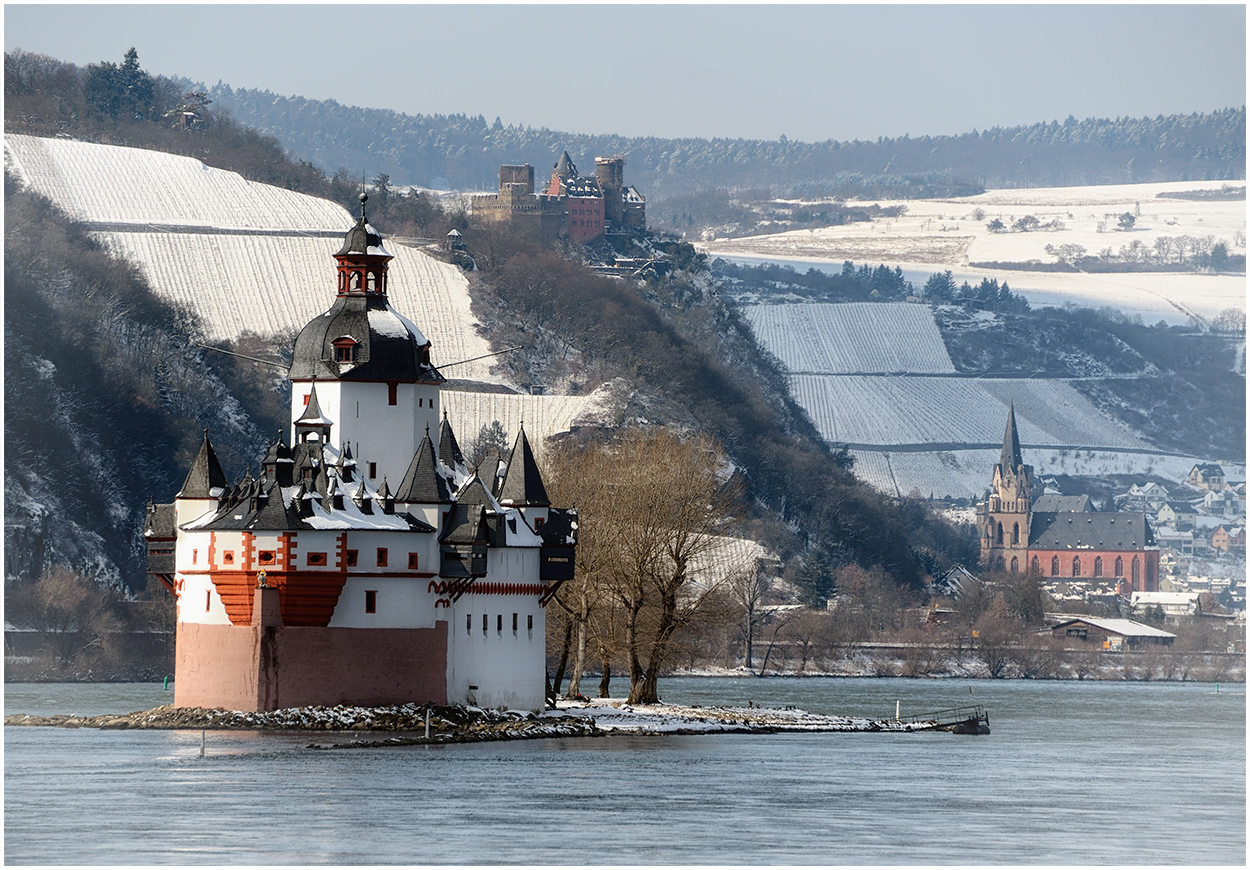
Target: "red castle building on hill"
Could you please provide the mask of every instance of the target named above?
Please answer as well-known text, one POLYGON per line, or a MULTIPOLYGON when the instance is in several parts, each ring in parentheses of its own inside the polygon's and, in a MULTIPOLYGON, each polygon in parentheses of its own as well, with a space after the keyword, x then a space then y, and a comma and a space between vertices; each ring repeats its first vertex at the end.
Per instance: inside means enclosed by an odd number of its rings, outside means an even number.
POLYGON ((1013 406, 1009 412, 1002 453, 994 469, 991 487, 978 510, 982 565, 988 570, 1014 573, 1031 572, 1052 580, 1107 579, 1114 581, 1121 595, 1158 591, 1159 549, 1144 512, 1094 512, 1087 497, 1044 495, 1035 482, 1032 466, 1024 465, 1013 406))
POLYGON ((444 378, 432 362, 431 343, 414 323, 391 307, 387 293, 389 251, 365 217, 362 197, 361 216, 339 249, 330 310, 308 322, 295 340, 292 365, 290 447, 279 434, 260 463, 260 474, 229 483, 207 435, 173 503, 149 504, 145 532, 149 574, 162 581, 177 599, 175 706, 259 711, 310 705, 425 703, 460 703, 538 710, 545 705, 545 606, 561 582, 573 576, 577 514, 552 507, 523 429, 506 464, 481 478, 468 470, 439 402, 444 378))

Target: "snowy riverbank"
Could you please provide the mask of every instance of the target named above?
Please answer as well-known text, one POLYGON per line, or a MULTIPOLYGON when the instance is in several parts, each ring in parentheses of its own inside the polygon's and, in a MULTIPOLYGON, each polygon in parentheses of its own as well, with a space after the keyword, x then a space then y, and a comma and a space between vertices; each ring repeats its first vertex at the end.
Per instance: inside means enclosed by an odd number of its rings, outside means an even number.
POLYGON ((236 711, 176 708, 171 705, 125 715, 76 716, 72 715, 41 716, 14 714, 5 717, 5 726, 117 729, 180 729, 334 732, 366 732, 375 737, 336 745, 388 745, 467 742, 577 736, 599 736, 617 733, 650 734, 817 732, 925 731, 934 729, 935 723, 868 719, 860 717, 818 715, 797 709, 767 709, 755 707, 687 706, 666 704, 633 706, 620 701, 594 700, 581 702, 559 701, 556 709, 538 713, 490 710, 475 707, 408 705, 384 707, 305 707, 254 713, 236 711), (380 740, 375 736, 384 732, 396 735, 380 740), (429 730, 426 737, 427 710, 429 730))

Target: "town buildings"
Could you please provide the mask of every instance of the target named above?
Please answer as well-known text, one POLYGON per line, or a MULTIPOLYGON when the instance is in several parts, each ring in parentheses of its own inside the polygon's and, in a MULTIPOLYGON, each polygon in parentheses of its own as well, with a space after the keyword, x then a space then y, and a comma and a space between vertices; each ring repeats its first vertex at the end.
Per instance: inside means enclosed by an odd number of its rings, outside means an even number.
POLYGON ((545 605, 560 583, 572 576, 577 524, 574 512, 552 507, 523 428, 505 466, 485 480, 467 469, 441 406, 443 377, 433 362, 431 341, 387 300, 389 253, 365 216, 363 195, 361 215, 336 254, 336 285, 326 284, 331 308, 308 323, 295 340, 291 370, 291 429, 271 442, 254 478, 250 471, 234 484, 226 478, 207 434, 174 502, 149 505, 145 532, 149 571, 177 597, 175 706, 255 710, 333 704, 460 703, 538 710, 545 702, 545 605))

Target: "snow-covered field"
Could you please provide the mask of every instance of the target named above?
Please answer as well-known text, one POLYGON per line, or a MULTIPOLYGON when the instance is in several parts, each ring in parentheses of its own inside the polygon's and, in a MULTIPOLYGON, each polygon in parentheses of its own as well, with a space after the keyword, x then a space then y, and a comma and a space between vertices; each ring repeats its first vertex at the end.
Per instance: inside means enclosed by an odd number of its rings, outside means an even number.
POLYGON ((1121 425, 1107 417, 1064 380, 984 379, 953 377, 796 375, 790 378, 795 397, 806 410, 826 440, 858 445, 984 445, 1001 443, 1009 404, 1014 401, 1022 442, 1030 444, 1144 449, 1150 446, 1121 425))
POLYGON ((843 260, 902 267, 910 280, 922 284, 929 273, 950 269, 956 280, 977 283, 985 276, 1008 282, 1013 291, 1025 295, 1034 306, 1073 304, 1097 307, 1112 306, 1151 322, 1186 323, 1191 313, 1208 318, 1229 307, 1246 310, 1246 281, 1243 275, 1205 275, 1182 273, 1121 273, 1097 275, 972 268, 969 263, 1008 262, 1054 263, 1057 259, 1045 251, 1046 245, 1080 244, 1091 256, 1109 247, 1114 253, 1136 241, 1151 249, 1159 237, 1211 237, 1226 244, 1230 253, 1246 253, 1246 200, 1200 202, 1159 197, 1168 192, 1219 189, 1223 184, 1244 188, 1245 180, 1185 182, 987 191, 977 196, 937 200, 881 201, 881 206, 902 205, 908 208, 904 216, 865 223, 736 239, 717 239, 700 243, 700 249, 713 255, 840 266, 843 260), (1051 231, 992 233, 985 226, 997 217, 1007 226, 1029 214, 1044 224, 1058 221, 1064 228, 1051 231), (1137 215, 1132 231, 1118 230, 1118 217, 1126 212, 1137 215))
MULTIPOLYGON (((5 165, 33 189, 94 229, 94 235, 111 251, 136 265, 157 295, 197 312, 209 340, 231 339, 247 331, 266 334, 294 332, 332 304, 335 292, 334 254, 356 217, 335 203, 244 179, 236 173, 206 167, 198 160, 146 150, 7 134, 4 143, 5 165)), ((491 352, 471 312, 469 282, 458 268, 390 240, 389 294, 393 307, 414 321, 433 343, 432 357, 449 378, 513 386, 494 369, 492 358, 459 363, 491 352)), ((582 397, 448 391, 443 402, 458 437, 468 442, 485 425, 498 420, 514 438, 523 420, 530 437, 538 441, 568 429, 578 419, 589 422, 607 401, 606 393, 582 397)))
POLYGON ((815 373, 954 373, 955 369, 930 310, 925 306, 906 304, 849 303, 844 304, 798 303, 782 305, 756 305, 745 308, 744 313, 761 343, 777 356, 790 372, 815 373))

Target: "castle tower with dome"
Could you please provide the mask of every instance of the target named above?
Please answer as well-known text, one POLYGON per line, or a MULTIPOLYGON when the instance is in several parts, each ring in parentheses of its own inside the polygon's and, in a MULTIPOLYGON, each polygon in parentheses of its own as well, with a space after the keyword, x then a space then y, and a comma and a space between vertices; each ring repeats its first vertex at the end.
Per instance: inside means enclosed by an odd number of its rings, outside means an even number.
POLYGON ((433 343, 416 324, 392 307, 387 296, 389 254, 379 233, 367 222, 363 195, 361 213, 337 253, 333 304, 303 327, 295 341, 291 369, 291 428, 270 443, 256 475, 229 482, 206 431, 199 451, 172 504, 149 503, 145 531, 149 572, 177 597, 175 706, 259 711, 310 705, 428 703, 459 703, 539 710, 545 702, 545 606, 562 581, 572 578, 577 528, 575 512, 551 507, 530 443, 522 429, 506 465, 488 481, 467 470, 439 402, 443 378, 432 360, 433 343))

